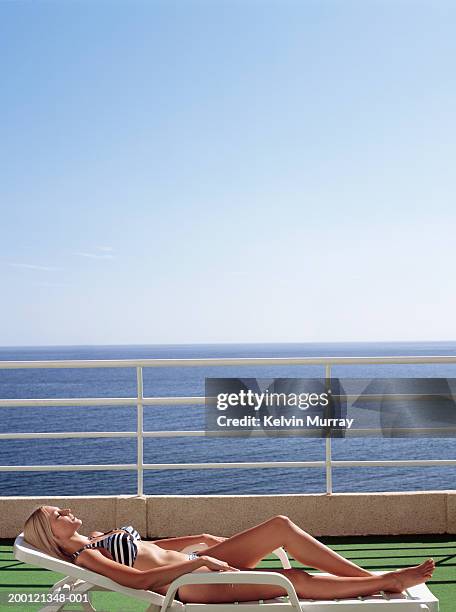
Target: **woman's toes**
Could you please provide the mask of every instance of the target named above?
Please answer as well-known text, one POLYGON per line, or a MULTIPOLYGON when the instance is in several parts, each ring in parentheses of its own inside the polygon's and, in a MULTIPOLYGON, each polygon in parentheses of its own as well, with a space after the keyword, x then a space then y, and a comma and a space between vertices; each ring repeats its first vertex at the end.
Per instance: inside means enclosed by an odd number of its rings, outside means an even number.
POLYGON ((428 559, 418 566, 419 569, 426 572, 431 571, 435 568, 435 562, 432 560, 434 559, 428 559))

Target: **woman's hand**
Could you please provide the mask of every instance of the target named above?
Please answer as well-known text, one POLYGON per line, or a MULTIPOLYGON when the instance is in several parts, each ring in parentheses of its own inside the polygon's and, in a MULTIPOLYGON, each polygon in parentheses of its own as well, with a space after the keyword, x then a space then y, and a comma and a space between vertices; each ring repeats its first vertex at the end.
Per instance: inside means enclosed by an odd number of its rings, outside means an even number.
POLYGON ((226 540, 228 538, 213 535, 204 533, 206 534, 202 534, 202 536, 204 543, 208 546, 212 546, 216 544, 220 543, 226 540))
POLYGON ((212 571, 240 571, 239 569, 231 566, 226 562, 210 556, 208 555, 200 555, 199 557, 203 562, 204 566, 205 566, 212 571))

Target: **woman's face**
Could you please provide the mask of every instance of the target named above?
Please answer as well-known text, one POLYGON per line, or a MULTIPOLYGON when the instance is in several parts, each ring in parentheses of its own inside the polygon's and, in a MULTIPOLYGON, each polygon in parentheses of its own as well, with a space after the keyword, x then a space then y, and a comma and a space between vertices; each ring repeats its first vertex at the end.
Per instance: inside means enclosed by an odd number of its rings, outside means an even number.
POLYGON ((43 509, 46 513, 48 515, 52 532, 57 539, 64 539, 74 534, 83 522, 80 519, 74 516, 69 508, 63 509, 52 506, 44 506, 43 509))

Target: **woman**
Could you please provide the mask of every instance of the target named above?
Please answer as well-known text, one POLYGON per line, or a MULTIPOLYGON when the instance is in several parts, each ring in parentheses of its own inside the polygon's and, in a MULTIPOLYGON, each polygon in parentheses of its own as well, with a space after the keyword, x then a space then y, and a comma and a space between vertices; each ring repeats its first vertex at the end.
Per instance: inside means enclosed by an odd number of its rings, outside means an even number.
MULTIPOLYGON (((69 510, 51 506, 41 506, 27 519, 24 529, 25 540, 34 546, 52 555, 102 574, 123 585, 134 588, 152 590, 164 595, 172 581, 182 575, 193 572, 253 570, 266 555, 282 545, 294 559, 303 564, 334 575, 328 577, 313 575, 299 569, 282 569, 273 571, 283 574, 292 582, 299 597, 305 599, 329 599, 368 595, 382 591, 399 592, 431 578, 435 563, 431 558, 417 566, 386 573, 380 576, 374 575, 349 561, 319 542, 291 521, 288 517, 280 515, 228 538, 206 535, 200 535, 158 540, 154 542, 142 541, 132 526, 125 527, 105 533, 94 532, 88 537, 77 532, 83 522, 69 510), (208 546, 204 550, 190 555, 179 552, 183 547, 203 542, 208 546)), ((179 587, 178 594, 181 602, 216 603, 276 598, 285 594, 283 587, 273 585, 223 584, 196 585, 190 584, 179 587)))

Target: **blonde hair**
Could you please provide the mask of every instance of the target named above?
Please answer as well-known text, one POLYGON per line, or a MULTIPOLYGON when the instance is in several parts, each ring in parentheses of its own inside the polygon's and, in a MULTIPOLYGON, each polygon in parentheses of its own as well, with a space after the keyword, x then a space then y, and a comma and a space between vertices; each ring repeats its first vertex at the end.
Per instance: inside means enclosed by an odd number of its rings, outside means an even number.
POLYGON ((63 550, 61 546, 57 542, 55 536, 52 531, 49 516, 44 509, 44 506, 40 506, 27 519, 24 526, 24 538, 29 544, 50 555, 66 561, 72 561, 71 556, 63 550))

